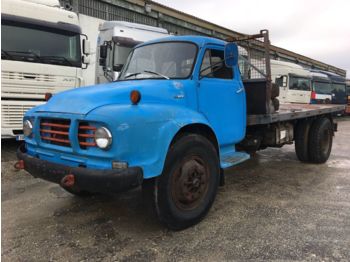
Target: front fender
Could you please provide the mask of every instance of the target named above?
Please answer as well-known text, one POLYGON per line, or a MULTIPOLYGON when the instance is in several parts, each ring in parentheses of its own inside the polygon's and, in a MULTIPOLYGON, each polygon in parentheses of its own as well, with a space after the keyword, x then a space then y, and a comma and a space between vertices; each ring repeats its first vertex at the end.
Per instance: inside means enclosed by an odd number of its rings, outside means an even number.
POLYGON ((129 166, 140 166, 143 170, 144 178, 149 178, 159 176, 162 172, 167 152, 171 142, 174 137, 182 127, 191 124, 203 124, 210 127, 209 123, 202 114, 183 106, 169 105, 140 104, 136 106, 132 105, 110 105, 98 108, 90 113, 86 118, 93 120, 98 119, 108 124, 113 134, 113 140, 116 141, 111 149, 116 160, 129 162, 129 166))

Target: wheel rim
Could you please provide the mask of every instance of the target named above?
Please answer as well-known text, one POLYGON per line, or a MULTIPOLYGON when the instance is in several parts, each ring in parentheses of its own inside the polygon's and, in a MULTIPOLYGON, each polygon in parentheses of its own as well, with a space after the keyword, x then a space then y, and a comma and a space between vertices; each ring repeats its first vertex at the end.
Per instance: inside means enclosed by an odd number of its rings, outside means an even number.
POLYGON ((205 196, 208 190, 209 180, 209 167, 200 157, 196 156, 191 156, 184 159, 179 166, 175 171, 172 180, 172 197, 176 206, 182 210, 190 210, 194 209, 199 206, 202 200, 205 196))
POLYGON ((324 131, 322 137, 321 145, 321 149, 324 154, 327 154, 329 150, 331 137, 330 131, 327 129, 325 130, 324 131))

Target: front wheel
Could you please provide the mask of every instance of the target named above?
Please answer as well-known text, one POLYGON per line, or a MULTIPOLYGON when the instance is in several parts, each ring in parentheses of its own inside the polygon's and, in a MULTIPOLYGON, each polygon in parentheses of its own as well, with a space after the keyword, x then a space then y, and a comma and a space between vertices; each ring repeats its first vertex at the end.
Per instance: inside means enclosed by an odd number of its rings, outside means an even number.
POLYGON ((220 170, 217 152, 212 143, 202 136, 194 134, 189 134, 178 139, 169 149, 162 175, 155 180, 154 195, 155 206, 159 219, 169 228, 173 230, 180 230, 198 223, 208 212, 215 198, 220 180, 220 170))

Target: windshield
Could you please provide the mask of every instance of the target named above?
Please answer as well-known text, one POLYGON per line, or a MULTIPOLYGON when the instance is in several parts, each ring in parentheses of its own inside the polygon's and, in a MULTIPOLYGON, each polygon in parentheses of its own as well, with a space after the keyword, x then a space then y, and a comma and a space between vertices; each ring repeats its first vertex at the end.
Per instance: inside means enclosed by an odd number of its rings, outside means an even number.
POLYGON ((119 80, 132 79, 146 79, 150 78, 157 79, 165 79, 187 78, 191 75, 196 55, 197 49, 196 44, 184 42, 165 42, 152 44, 139 47, 133 50, 129 57, 127 62, 120 76, 119 80))
POLYGON ((345 93, 346 89, 346 88, 345 84, 343 84, 333 83, 333 92, 336 93, 345 93))
MULTIPOLYGON (((115 45, 114 49, 114 53, 113 66, 120 66, 124 65, 125 61, 126 61, 129 54, 132 49, 132 47, 128 47, 117 45, 115 45)), ((120 71, 119 69, 118 71, 120 71)))
POLYGON ((313 84, 313 89, 316 93, 321 94, 331 94, 332 92, 332 90, 331 83, 324 82, 320 82, 314 81, 313 84))
POLYGON ((310 84, 311 80, 307 78, 292 76, 290 76, 289 89, 294 90, 310 91, 310 84))
POLYGON ((23 61, 27 62, 38 63, 52 64, 66 66, 81 67, 80 35, 77 33, 43 27, 33 26, 33 25, 2 21, 1 29, 2 31, 1 37, 2 59, 7 60, 23 61))

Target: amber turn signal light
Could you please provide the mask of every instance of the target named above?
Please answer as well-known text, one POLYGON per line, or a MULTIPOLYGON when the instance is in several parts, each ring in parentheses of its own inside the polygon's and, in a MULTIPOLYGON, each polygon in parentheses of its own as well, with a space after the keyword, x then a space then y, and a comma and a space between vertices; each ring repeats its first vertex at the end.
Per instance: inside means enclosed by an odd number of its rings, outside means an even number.
POLYGON ((141 95, 139 91, 135 90, 134 90, 132 91, 131 91, 130 95, 130 99, 133 105, 137 105, 140 101, 141 99, 141 95))

